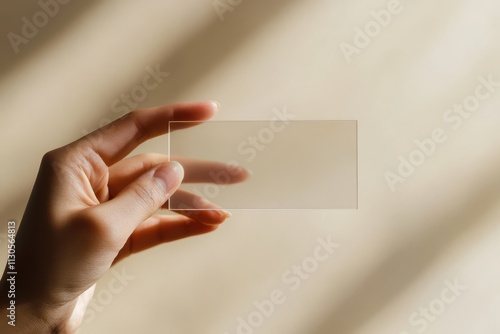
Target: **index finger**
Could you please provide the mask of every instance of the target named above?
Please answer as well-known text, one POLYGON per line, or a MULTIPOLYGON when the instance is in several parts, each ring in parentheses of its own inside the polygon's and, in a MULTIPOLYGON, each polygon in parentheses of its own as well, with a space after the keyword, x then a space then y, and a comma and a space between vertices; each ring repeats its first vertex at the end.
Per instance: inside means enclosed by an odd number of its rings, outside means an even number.
MULTIPOLYGON (((205 121, 212 117, 219 108, 219 103, 212 101, 204 101, 193 103, 179 103, 163 106, 133 111, 121 118, 109 124, 105 127, 101 128, 78 140, 71 145, 77 145, 85 141, 89 143, 91 147, 103 160, 109 167, 126 156, 138 146, 145 141, 168 132, 168 126, 170 121, 205 121)), ((186 126, 193 126, 200 123, 194 122, 186 126)))

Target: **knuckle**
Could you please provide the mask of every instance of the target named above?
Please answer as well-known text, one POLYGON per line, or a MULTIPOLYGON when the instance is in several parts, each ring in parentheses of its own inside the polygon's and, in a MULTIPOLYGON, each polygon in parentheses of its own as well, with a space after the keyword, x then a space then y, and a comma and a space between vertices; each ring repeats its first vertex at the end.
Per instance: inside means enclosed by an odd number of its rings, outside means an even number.
POLYGON ((133 190, 136 196, 140 201, 145 210, 155 207, 160 205, 157 205, 157 198, 158 198, 156 189, 154 186, 148 187, 142 183, 138 183, 133 186, 133 190))
POLYGON ((51 164, 60 160, 62 155, 59 148, 54 150, 52 150, 44 154, 42 158, 42 164, 47 165, 51 165, 51 164))
MULTIPOLYGON (((78 175, 79 170, 89 171, 91 162, 88 158, 89 156, 89 150, 87 146, 83 144, 77 145, 69 145, 61 147, 45 153, 42 158, 41 167, 44 171, 49 173, 58 177, 63 177, 63 179, 68 179, 63 176, 72 175, 70 176, 78 175)), ((94 157, 93 160, 97 160, 94 157)))
POLYGON ((71 157, 61 148, 46 152, 42 158, 40 167, 42 171, 48 175, 56 175, 60 176, 68 173, 73 171, 74 167, 71 163, 71 157))
POLYGON ((147 138, 148 134, 145 127, 144 126, 141 121, 140 115, 140 111, 139 110, 135 110, 131 112, 130 112, 129 116, 132 122, 136 129, 136 140, 141 141, 145 138, 147 138))
POLYGON ((83 145, 79 143, 73 143, 75 144, 66 145, 52 150, 44 154, 42 160, 50 163, 55 162, 61 162, 74 159, 74 156, 81 150, 83 145))

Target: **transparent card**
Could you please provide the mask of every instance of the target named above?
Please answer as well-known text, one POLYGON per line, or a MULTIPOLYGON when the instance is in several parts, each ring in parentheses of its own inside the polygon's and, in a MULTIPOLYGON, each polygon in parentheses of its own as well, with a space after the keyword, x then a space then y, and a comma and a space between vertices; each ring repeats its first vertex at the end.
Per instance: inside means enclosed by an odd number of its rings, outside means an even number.
MULTIPOLYGON (((247 121, 169 122, 168 153, 172 160, 180 157, 223 162, 226 166, 221 170, 215 170, 209 173, 209 183, 183 183, 180 188, 207 199, 224 209, 230 210, 241 209, 357 209, 357 121, 329 121, 272 120, 270 121, 247 121), (227 184, 227 180, 237 173, 239 166, 248 170, 249 177, 241 183, 227 184)), ((168 206, 170 210, 195 210, 199 207, 195 201, 175 193, 171 198, 168 206)))

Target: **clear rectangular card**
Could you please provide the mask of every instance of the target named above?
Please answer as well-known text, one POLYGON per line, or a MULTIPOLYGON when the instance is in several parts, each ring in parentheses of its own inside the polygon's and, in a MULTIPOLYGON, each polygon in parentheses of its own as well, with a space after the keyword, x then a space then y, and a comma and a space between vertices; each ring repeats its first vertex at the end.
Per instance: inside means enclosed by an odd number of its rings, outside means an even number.
MULTIPOLYGON (((245 209, 276 209, 280 210, 297 209, 357 209, 357 121, 309 120, 272 120, 270 121, 246 121, 170 122, 168 140, 168 153, 172 160, 181 157, 224 162, 225 166, 223 170, 213 171, 207 183, 183 183, 180 188, 205 198, 226 210, 245 209), (234 172, 236 167, 243 167, 251 174, 244 182, 233 184, 222 183, 234 172)), ((195 205, 176 193, 169 201, 169 210, 195 210, 195 205)))

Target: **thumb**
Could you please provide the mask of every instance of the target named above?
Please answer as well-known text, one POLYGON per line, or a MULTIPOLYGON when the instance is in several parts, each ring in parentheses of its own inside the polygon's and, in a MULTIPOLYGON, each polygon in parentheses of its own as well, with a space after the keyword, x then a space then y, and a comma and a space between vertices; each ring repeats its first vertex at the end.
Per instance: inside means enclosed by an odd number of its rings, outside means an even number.
POLYGON ((128 231, 131 233, 137 226, 150 217, 163 205, 178 188, 184 176, 184 170, 180 163, 173 161, 172 162, 162 163, 154 167, 139 177, 122 190, 116 197, 111 200, 100 205, 100 212, 122 227, 129 227, 128 231))

